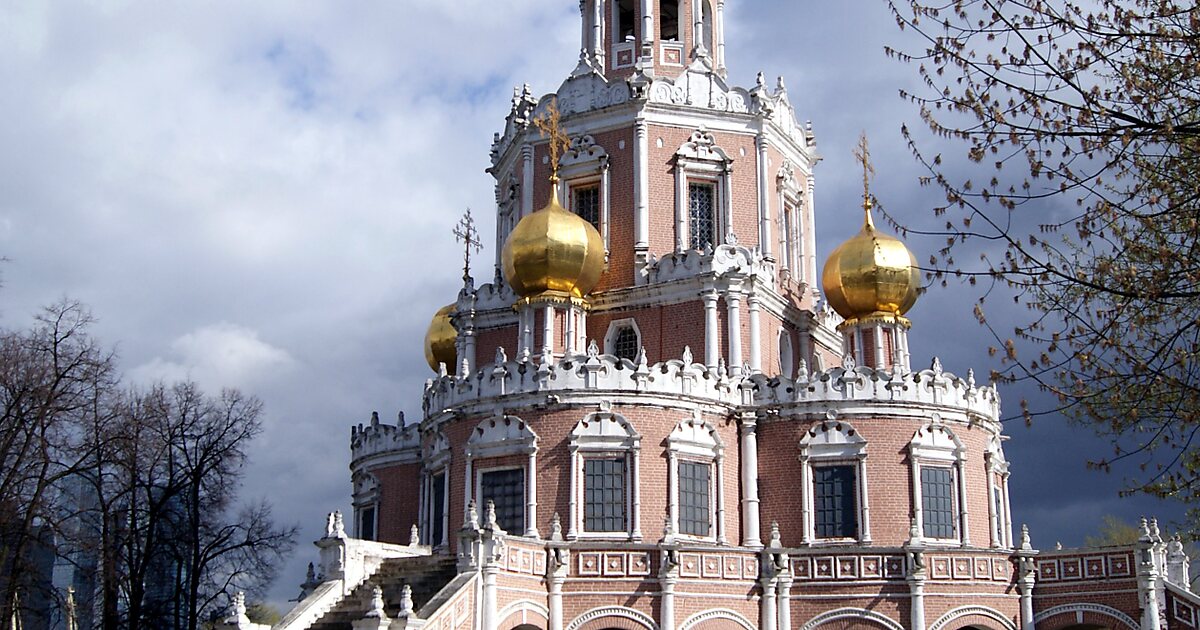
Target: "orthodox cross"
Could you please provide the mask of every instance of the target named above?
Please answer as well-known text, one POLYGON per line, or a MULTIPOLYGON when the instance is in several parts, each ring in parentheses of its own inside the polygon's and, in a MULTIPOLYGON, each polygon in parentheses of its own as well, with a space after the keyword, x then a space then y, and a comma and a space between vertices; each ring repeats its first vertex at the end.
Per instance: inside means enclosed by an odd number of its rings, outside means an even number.
POLYGON ((472 250, 478 253, 482 248, 482 243, 479 238, 479 233, 475 226, 475 222, 469 207, 463 216, 455 226, 452 231, 457 241, 464 244, 464 282, 470 278, 470 261, 472 250))
POLYGON ((866 221, 867 225, 873 227, 873 222, 871 214, 871 209, 873 205, 869 189, 870 182, 870 178, 875 172, 873 167, 870 162, 870 155, 867 137, 865 131, 861 133, 859 142, 853 153, 857 160, 862 164, 863 170, 863 207, 866 214, 866 221))
POLYGON ((552 173, 551 181, 557 183, 559 158, 568 148, 570 144, 570 139, 561 127, 561 114, 557 107, 557 99, 552 99, 543 113, 536 117, 533 121, 534 126, 539 130, 541 136, 549 138, 550 161, 552 173))

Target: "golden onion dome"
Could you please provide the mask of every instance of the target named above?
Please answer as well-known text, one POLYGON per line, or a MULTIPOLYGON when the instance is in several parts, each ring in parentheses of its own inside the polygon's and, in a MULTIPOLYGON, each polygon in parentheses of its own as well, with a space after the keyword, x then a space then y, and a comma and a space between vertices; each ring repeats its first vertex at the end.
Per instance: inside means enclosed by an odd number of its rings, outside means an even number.
POLYGON ((920 282, 918 264, 914 256, 898 238, 879 233, 874 226, 869 201, 865 204, 866 218, 862 230, 833 251, 827 260, 822 274, 822 285, 829 304, 836 312, 848 321, 878 318, 901 318, 915 303, 920 282))
POLYGON ((424 346, 426 360, 430 367, 436 372, 440 371, 439 364, 445 364, 449 372, 454 373, 457 357, 455 344, 458 333, 450 321, 457 304, 449 304, 438 310, 431 321, 425 337, 424 346))
POLYGON ((566 210, 559 202, 556 179, 552 179, 551 199, 545 207, 521 219, 506 240, 502 253, 503 270, 509 284, 517 294, 524 298, 580 299, 592 291, 598 282, 605 266, 605 254, 603 240, 593 225, 577 215, 566 210))

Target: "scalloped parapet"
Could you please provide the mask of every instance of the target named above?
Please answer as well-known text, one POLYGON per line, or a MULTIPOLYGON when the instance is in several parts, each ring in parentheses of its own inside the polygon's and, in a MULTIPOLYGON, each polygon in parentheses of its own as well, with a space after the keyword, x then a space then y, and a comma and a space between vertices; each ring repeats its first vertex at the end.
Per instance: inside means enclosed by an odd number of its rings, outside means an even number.
POLYGON ((377 414, 373 413, 370 423, 351 426, 351 444, 352 462, 357 462, 364 458, 380 455, 394 455, 405 452, 410 453, 414 461, 419 460, 421 442, 417 424, 405 425, 403 413, 399 416, 397 425, 381 424, 377 414))
POLYGON ((977 387, 971 372, 965 380, 943 370, 936 358, 931 368, 915 372, 888 371, 866 367, 847 369, 840 367, 809 373, 805 369, 794 379, 755 374, 744 377, 730 376, 722 365, 715 370, 693 362, 689 348, 681 359, 647 365, 642 352, 636 362, 593 352, 545 363, 529 359, 510 361, 484 366, 467 377, 448 375, 428 381, 422 401, 426 418, 461 405, 492 398, 525 394, 540 394, 560 400, 563 393, 596 391, 642 393, 701 398, 731 406, 779 406, 816 403, 878 404, 939 407, 957 410, 977 420, 999 421, 1000 398, 994 386, 977 387))
POLYGON ((770 286, 775 287, 775 274, 759 250, 735 244, 722 244, 713 249, 704 251, 690 250, 665 255, 661 258, 651 258, 646 271, 650 283, 669 282, 709 274, 719 277, 731 274, 760 277, 770 286))

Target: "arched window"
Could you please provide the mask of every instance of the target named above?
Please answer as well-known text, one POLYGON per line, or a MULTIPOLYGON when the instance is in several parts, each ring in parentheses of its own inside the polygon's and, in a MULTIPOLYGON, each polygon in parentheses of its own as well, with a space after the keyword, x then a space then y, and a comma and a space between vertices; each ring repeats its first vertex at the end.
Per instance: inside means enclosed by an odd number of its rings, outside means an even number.
POLYGON ((353 483, 354 491, 353 500, 355 511, 355 537, 364 540, 376 540, 378 536, 378 512, 379 496, 378 481, 374 475, 367 473, 355 473, 353 483))
POLYGON ((714 38, 713 40, 714 23, 712 7, 709 0, 701 0, 702 22, 702 39, 704 47, 710 54, 714 52, 714 38))
POLYGON ((607 412, 589 414, 574 427, 569 438, 569 450, 571 454, 569 517, 568 538, 598 537, 640 540, 640 488, 638 483, 640 446, 640 436, 623 416, 607 412))
POLYGON ((479 423, 466 444, 465 504, 474 500, 481 505, 490 500, 495 504, 498 524, 510 534, 537 537, 536 490, 536 462, 538 436, 519 418, 505 415, 487 419, 479 423), (495 463, 495 458, 511 459, 513 455, 526 457, 524 466, 505 463, 489 465, 488 460, 495 463))
POLYGON ((804 496, 802 505, 803 539, 804 543, 853 540, 865 544, 870 542, 869 514, 866 472, 867 441, 851 426, 843 421, 827 420, 809 429, 800 441, 801 480, 804 496))
POLYGON ((965 472, 966 448, 953 432, 943 424, 941 418, 935 414, 932 422, 916 432, 909 446, 914 510, 916 517, 916 529, 923 541, 959 544, 969 544, 965 472))
POLYGON ((673 531, 681 535, 711 540, 721 543, 725 542, 722 472, 723 446, 715 427, 697 416, 681 421, 668 438, 669 476, 669 513, 673 531))

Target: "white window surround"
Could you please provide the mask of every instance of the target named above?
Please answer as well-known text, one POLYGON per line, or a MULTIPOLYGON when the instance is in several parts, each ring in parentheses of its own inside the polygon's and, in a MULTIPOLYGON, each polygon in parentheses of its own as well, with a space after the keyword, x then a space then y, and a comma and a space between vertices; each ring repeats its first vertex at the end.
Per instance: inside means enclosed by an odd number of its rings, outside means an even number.
POLYGON ((569 513, 567 538, 571 540, 587 538, 614 538, 639 541, 643 538, 640 529, 640 491, 639 466, 641 437, 623 416, 605 411, 588 414, 572 429, 568 441, 568 446, 571 456, 569 513), (624 457, 626 462, 626 496, 627 532, 588 532, 584 530, 584 482, 583 467, 585 458, 598 456, 624 457))
POLYGON ((419 514, 418 521, 421 525, 421 537, 430 545, 436 548, 448 543, 450 527, 449 516, 450 478, 450 465, 452 454, 448 440, 442 432, 438 431, 426 434, 422 446, 422 459, 424 466, 418 510, 419 514), (443 475, 443 499, 441 509, 442 516, 441 531, 441 540, 430 540, 435 528, 432 519, 434 512, 432 502, 435 496, 433 485, 438 474, 443 475))
MULTIPOLYGON (((472 433, 465 448, 464 501, 464 519, 467 518, 470 503, 477 497, 476 489, 480 487, 479 478, 473 473, 474 461, 479 459, 519 455, 527 455, 527 467, 525 489, 526 497, 525 520, 526 525, 523 536, 537 538, 536 462, 538 436, 517 416, 499 415, 480 422, 472 433)), ((508 532, 514 536, 517 532, 508 532)))
POLYGON ((966 448, 958 437, 942 421, 936 412, 931 422, 917 431, 909 444, 913 510, 915 517, 915 533, 919 542, 935 544, 966 545, 970 544, 965 477, 966 448), (955 538, 928 538, 924 534, 923 505, 921 483, 921 468, 926 466, 951 469, 954 504, 956 511, 955 538))
POLYGON ((793 279, 800 281, 812 281, 804 276, 803 269, 804 249, 801 226, 803 213, 802 204, 804 192, 795 176, 794 167, 789 159, 785 161, 777 175, 777 186, 778 194, 777 205, 780 228, 780 258, 781 268, 789 270, 793 279), (789 206, 791 209, 790 220, 784 218, 789 206))
MULTIPOLYGON (((526 492, 527 503, 522 511, 523 521, 526 525, 526 532, 529 529, 530 517, 528 510, 528 488, 530 475, 528 470, 518 466, 505 465, 490 467, 474 467, 474 477, 475 491, 474 495, 482 499, 483 477, 485 473, 515 470, 526 470, 522 477, 524 481, 523 485, 526 492)), ((514 536, 517 532, 505 532, 514 536)), ((483 509, 478 511, 483 514, 483 509)), ((536 537, 536 533, 532 537, 536 537)))
POLYGON ((848 423, 832 417, 813 426, 804 435, 799 442, 801 469, 802 506, 802 543, 806 545, 829 543, 842 543, 856 541, 861 544, 871 543, 866 463, 867 451, 867 440, 848 423), (815 489, 813 467, 836 464, 853 465, 855 469, 855 489, 856 515, 858 519, 858 538, 817 538, 815 534, 815 489))
POLYGON ((375 534, 373 539, 378 539, 379 489, 378 479, 374 475, 364 472, 359 472, 354 475, 353 486, 354 490, 353 497, 355 536, 362 539, 362 520, 363 512, 369 508, 374 508, 373 525, 372 530, 375 534))
POLYGON ((1009 464, 1004 455, 1000 435, 995 435, 990 438, 985 454, 988 483, 989 510, 993 547, 1013 548, 1011 515, 1008 490, 1009 464), (996 506, 996 495, 999 491, 1000 505, 996 506))
POLYGON ((639 350, 644 348, 642 334, 636 320, 632 318, 615 319, 610 322, 604 338, 604 350, 605 354, 615 355, 615 343, 618 335, 622 328, 632 327, 637 336, 639 350))
POLYGON ((702 126, 676 151, 674 168, 676 189, 675 210, 676 227, 675 240, 675 252, 684 252, 689 241, 689 204, 688 183, 693 182, 708 182, 714 184, 716 196, 713 221, 715 241, 713 247, 725 242, 727 236, 733 233, 730 187, 733 161, 723 149, 716 145, 715 138, 702 126))
POLYGON ((560 196, 568 205, 573 202, 570 193, 572 187, 591 185, 599 185, 599 231, 604 242, 606 257, 610 249, 610 190, 609 157, 605 149, 596 143, 592 135, 584 135, 573 138, 568 148, 559 160, 560 196))
POLYGON ((680 421, 668 438, 669 482, 668 495, 671 530, 678 538, 714 542, 724 544, 726 540, 724 516, 723 459, 724 446, 715 427, 697 413, 693 417, 680 421), (710 536, 696 536, 679 533, 679 494, 680 482, 679 465, 681 461, 704 463, 712 465, 709 490, 710 536))

